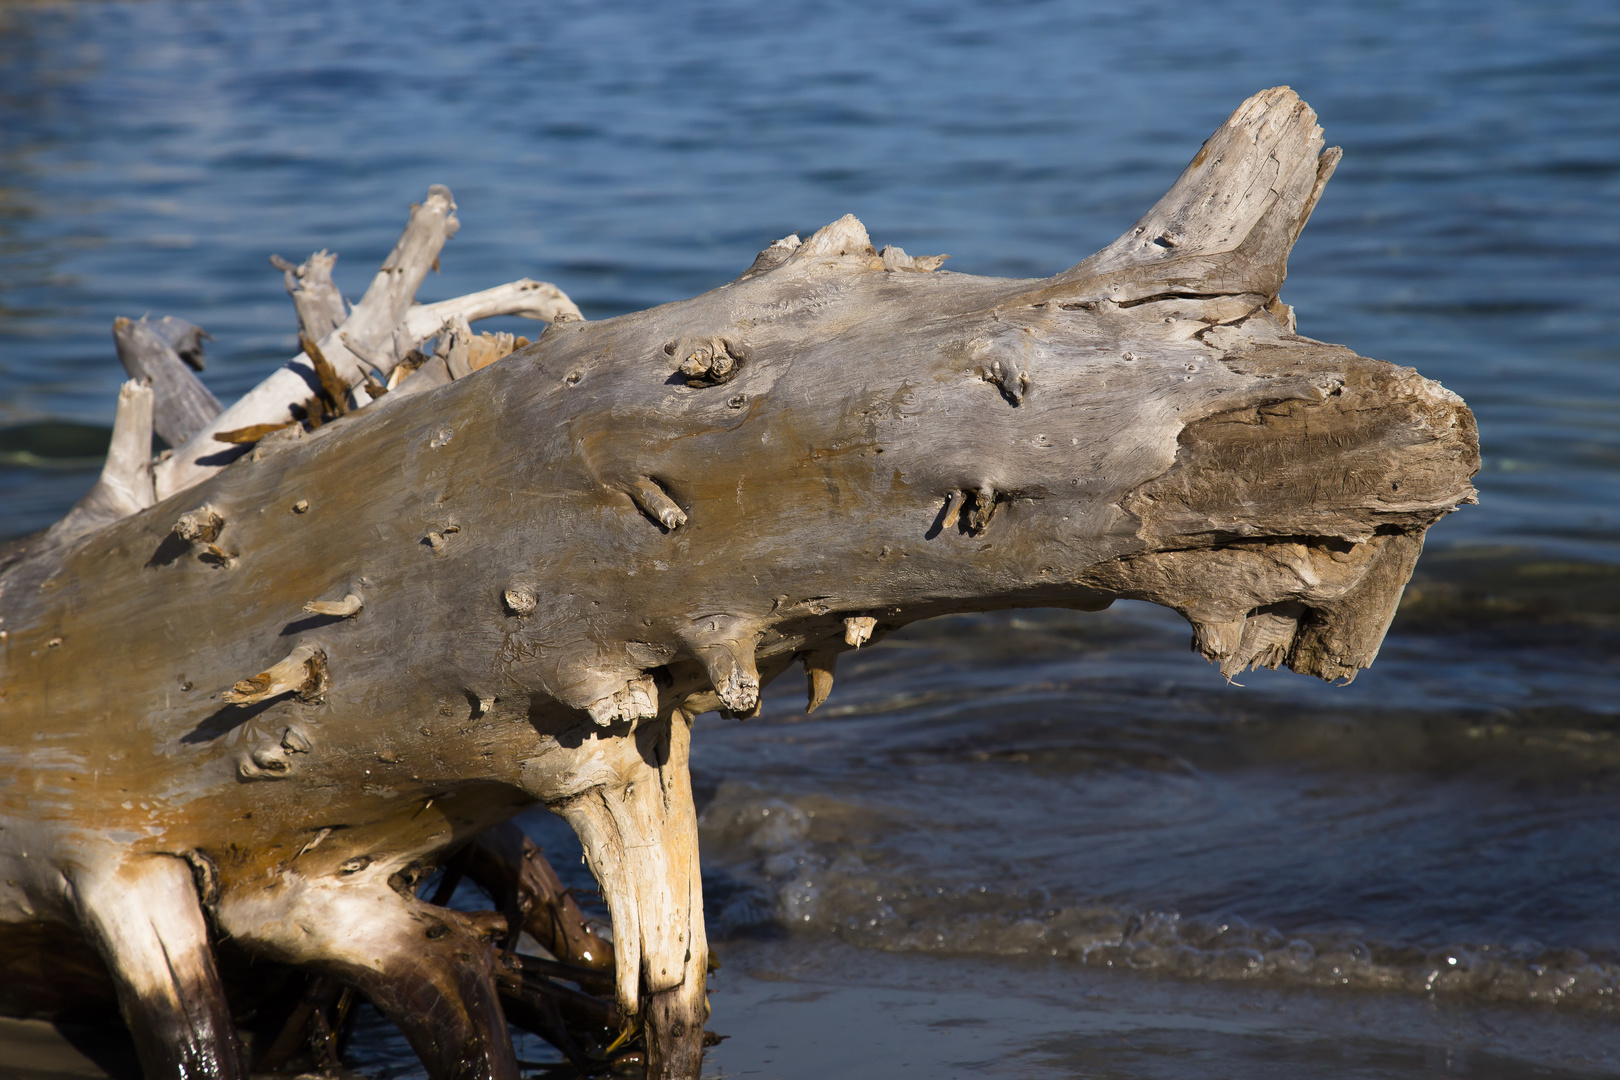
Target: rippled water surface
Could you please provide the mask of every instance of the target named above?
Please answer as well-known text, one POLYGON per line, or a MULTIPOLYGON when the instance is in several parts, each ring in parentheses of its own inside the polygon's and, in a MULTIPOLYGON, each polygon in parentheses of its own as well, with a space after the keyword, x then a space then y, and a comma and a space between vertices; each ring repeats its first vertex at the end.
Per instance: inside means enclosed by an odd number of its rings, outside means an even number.
MULTIPOLYGON (((1286 290, 1304 333, 1416 368, 1463 395, 1478 414, 1485 458, 1480 503, 1439 524, 1378 665, 1348 688, 1263 672, 1231 688, 1186 649, 1187 628, 1171 614, 1124 603, 1103 614, 1027 612, 919 624, 844 663, 832 702, 807 720, 785 679, 755 722, 701 719, 694 749, 711 928, 726 966, 715 979, 713 1076, 1357 1077, 1620 1076, 1620 671, 1620 8, 1606 3, 951 5, 316 4, 285 2, 0 4, 0 537, 48 525, 92 482, 121 374, 108 333, 114 316, 178 314, 213 332, 205 381, 227 401, 295 352, 293 311, 265 257, 333 249, 345 294, 357 296, 430 182, 453 187, 464 226, 420 296, 430 301, 525 276, 557 282, 595 319, 685 297, 729 281, 772 239, 855 212, 879 242, 953 254, 951 270, 1032 277, 1065 268, 1118 235, 1163 192, 1209 131, 1255 89, 1287 82, 1311 103, 1345 159, 1296 249, 1286 290)), ((414 1075, 397 1037, 368 1020, 352 1063, 377 1077, 414 1075)), ((559 822, 527 819, 567 874, 581 871, 559 822)))

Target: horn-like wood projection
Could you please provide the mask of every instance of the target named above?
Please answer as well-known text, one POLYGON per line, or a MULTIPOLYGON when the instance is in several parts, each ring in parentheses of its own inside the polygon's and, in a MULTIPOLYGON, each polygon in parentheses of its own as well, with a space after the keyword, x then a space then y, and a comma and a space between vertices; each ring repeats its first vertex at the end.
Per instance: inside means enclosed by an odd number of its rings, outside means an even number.
POLYGON ((311 349, 197 432, 152 474, 126 445, 151 430, 150 389, 128 388, 104 480, 64 524, 6 550, 0 575, 0 955, 28 956, 29 942, 80 940, 57 964, 9 965, 0 1005, 14 1013, 83 994, 98 955, 155 1077, 177 1066, 226 1077, 247 1071, 229 1026, 237 991, 213 964, 206 927, 246 951, 358 990, 396 1019, 436 1078, 514 1075, 498 995, 517 993, 540 1027, 579 1006, 600 1025, 642 1020, 650 1076, 696 1078, 701 1051, 706 947, 688 757, 691 717, 706 710, 755 715, 762 686, 802 661, 812 710, 831 692, 835 655, 932 615, 1025 605, 1097 609, 1122 596, 1168 605, 1191 620, 1197 648, 1229 678, 1253 664, 1345 679, 1372 662, 1429 525, 1473 497, 1476 428, 1460 399, 1417 373, 1300 336, 1279 294, 1289 252, 1336 162, 1305 103, 1284 87, 1255 95, 1219 128, 1158 206, 1104 251, 1045 281, 974 278, 872 243, 854 217, 767 247, 740 278, 701 297, 597 323, 582 320, 556 289, 520 283, 507 301, 546 299, 553 324, 534 345, 468 343, 483 296, 412 309, 413 288, 454 227, 450 193, 435 188, 362 302, 336 327, 319 257, 288 271, 311 349), (550 939, 616 971, 615 1002, 532 995, 535 964, 498 952, 483 923, 422 899, 415 884, 480 833, 537 801, 564 815, 580 835, 615 922, 613 950, 561 933, 550 939), (177 888, 174 867, 190 865, 197 888, 177 888))

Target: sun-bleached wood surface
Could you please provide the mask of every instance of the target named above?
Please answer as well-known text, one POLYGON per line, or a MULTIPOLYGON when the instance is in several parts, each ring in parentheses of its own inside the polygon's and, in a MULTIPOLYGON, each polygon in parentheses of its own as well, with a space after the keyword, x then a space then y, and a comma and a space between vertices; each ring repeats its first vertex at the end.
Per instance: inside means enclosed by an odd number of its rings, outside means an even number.
MULTIPOLYGON (((12 973, 0 1004, 12 1013, 65 1008, 114 987, 152 1074, 245 1075, 216 944, 356 987, 398 1023, 434 1077, 514 1077, 517 1069, 498 999, 526 975, 490 943, 490 923, 418 897, 415 885, 470 839, 537 801, 566 818, 580 836, 613 918, 614 1023, 641 1018, 650 1077, 699 1076, 707 953, 689 762, 692 716, 711 710, 756 715, 762 686, 800 662, 813 708, 832 690, 837 655, 931 615, 1019 606, 1104 607, 1118 596, 1153 601, 1187 616, 1198 648, 1229 678, 1253 664, 1345 679, 1372 662, 1430 524, 1473 497, 1476 431, 1462 400, 1415 372, 1300 336, 1279 294, 1289 252, 1336 162, 1306 104, 1282 87, 1252 97, 1210 138, 1163 200, 1113 245, 1053 278, 1015 281, 961 275, 872 241, 854 217, 769 245, 739 279, 697 298, 601 322, 583 321, 554 287, 518 282, 499 303, 533 303, 553 321, 538 342, 487 363, 511 345, 469 338, 475 299, 411 308, 415 286, 455 226, 450 192, 435 187, 356 310, 316 342, 301 304, 310 350, 191 437, 151 474, 121 453, 77 522, 12 546, 1 569, 0 952, 12 973), (398 366, 415 369, 376 401, 352 390, 398 366), (216 434, 290 422, 306 420, 230 445, 216 434)), ((118 430, 151 430, 137 384, 118 430)), ((536 882, 511 863, 491 879, 536 882)))

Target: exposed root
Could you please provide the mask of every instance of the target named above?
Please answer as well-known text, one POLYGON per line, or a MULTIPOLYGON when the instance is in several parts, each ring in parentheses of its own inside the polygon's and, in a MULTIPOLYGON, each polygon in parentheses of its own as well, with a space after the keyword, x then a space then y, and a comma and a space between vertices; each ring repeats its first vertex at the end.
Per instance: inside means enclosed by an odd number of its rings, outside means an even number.
POLYGON ((336 876, 311 879, 286 871, 265 884, 228 893, 217 908, 220 927, 260 955, 330 975, 358 989, 400 1028, 435 1080, 517 1080, 518 1068, 496 995, 494 950, 488 940, 488 927, 477 918, 424 903, 389 886, 389 864, 372 863, 336 876))
POLYGON ((152 856, 115 864, 117 868, 99 873, 87 870, 70 880, 71 896, 85 930, 114 977, 123 1016, 134 1039, 146 1077, 203 1077, 232 1080, 246 1077, 229 1009, 215 965, 190 868, 182 858, 152 856))
POLYGON ((701 1055, 707 949, 702 910, 695 813, 688 769, 690 719, 677 710, 667 722, 644 724, 635 732, 634 744, 606 747, 615 757, 617 780, 561 801, 551 808, 569 821, 580 838, 614 919, 617 1002, 626 1015, 643 1015, 647 1028, 648 1076, 687 1078, 699 1075, 696 1063, 701 1055))

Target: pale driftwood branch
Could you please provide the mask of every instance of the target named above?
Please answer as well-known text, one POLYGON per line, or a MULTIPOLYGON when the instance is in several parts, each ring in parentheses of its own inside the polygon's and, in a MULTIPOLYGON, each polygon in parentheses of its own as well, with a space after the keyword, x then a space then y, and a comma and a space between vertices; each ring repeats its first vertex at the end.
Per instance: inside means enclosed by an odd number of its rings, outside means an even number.
POLYGON ((348 314, 344 301, 332 277, 332 270, 338 256, 323 250, 311 255, 303 264, 295 265, 277 255, 269 256, 271 264, 283 272, 286 290, 294 302, 301 335, 317 342, 322 341, 346 321, 348 314))
POLYGON ((223 406, 192 371, 193 367, 200 367, 201 351, 194 341, 201 330, 184 321, 165 319, 156 324, 121 318, 114 320, 113 333, 118 356, 127 373, 134 379, 147 381, 152 387, 154 396, 153 426, 158 436, 171 446, 179 446, 205 427, 223 411, 223 406), (165 329, 176 332, 173 337, 183 345, 191 338, 197 363, 189 365, 163 333, 165 329))
MULTIPOLYGON (((489 289, 431 304, 410 306, 385 345, 350 335, 347 324, 335 332, 342 340, 335 346, 388 376, 411 351, 459 318, 469 322, 500 316, 516 316, 550 323, 582 319, 578 308, 556 285, 527 278, 489 289)), ((292 419, 291 407, 304 403, 314 392, 315 380, 312 363, 302 354, 231 408, 235 417, 221 420, 198 434, 187 447, 200 462, 187 466, 165 463, 159 470, 159 487, 165 495, 189 486, 234 458, 236 452, 214 445, 207 436, 226 430, 272 430, 292 419)), ((415 393, 449 381, 448 373, 436 370, 406 392, 415 393)), ((408 372, 406 380, 390 380, 390 389, 414 381, 408 372)), ((351 371, 353 387, 365 378, 351 371)), ((319 347, 325 352, 330 343, 323 339, 319 347)))
POLYGON ((393 342, 395 357, 401 357, 428 339, 439 334, 445 326, 459 318, 472 322, 498 316, 516 316, 551 323, 582 319, 580 311, 567 295, 551 283, 522 279, 493 288, 452 299, 410 308, 393 342))
POLYGON ((467 319, 459 316, 446 326, 434 354, 443 360, 450 379, 464 378, 471 373, 470 358, 473 334, 467 319))
POLYGON ((48 545, 64 544, 152 505, 154 498, 151 458, 152 450, 154 395, 152 388, 143 382, 129 380, 120 389, 108 454, 98 481, 62 520, 51 527, 46 536, 48 545))
MULTIPOLYGON (((394 329, 407 312, 419 284, 459 225, 454 215, 455 205, 449 189, 435 184, 422 204, 413 207, 408 225, 364 295, 341 326, 318 340, 319 349, 351 388, 363 382, 370 366, 351 349, 346 340, 356 341, 366 353, 381 351, 392 343, 394 329)), ((156 481, 160 499, 193 485, 233 460, 241 452, 215 442, 213 433, 286 422, 319 389, 312 362, 302 353, 177 448, 173 456, 157 468, 156 481)))
MULTIPOLYGON (((416 899, 414 884, 475 834, 538 801, 574 826, 613 916, 616 997, 623 1015, 643 1018, 650 1077, 691 1080, 699 1075, 707 952, 688 761, 691 717, 709 710, 756 716, 770 681, 802 662, 812 709, 828 698, 837 655, 932 615, 1032 605, 1097 610, 1122 597, 1159 603, 1187 617, 1198 649, 1228 677, 1257 664, 1343 680, 1373 662, 1429 526, 1472 498, 1478 434, 1462 400, 1412 371, 1296 335, 1278 294, 1290 245, 1333 165, 1307 106, 1281 88, 1244 102, 1149 216, 1101 253, 1044 282, 969 277, 879 256, 858 219, 840 218, 803 242, 772 245, 741 278, 700 297, 601 322, 564 320, 501 362, 449 379, 467 310, 435 312, 422 340, 446 328, 442 384, 389 395, 306 434, 300 425, 263 437, 244 462, 163 503, 65 543, 23 544, 0 572, 6 690, 0 701, 0 912, 0 943, 59 924, 149 923, 147 904, 187 905, 244 953, 347 980, 401 1026, 434 1078, 511 1078, 517 1068, 498 1002, 497 961, 483 922, 416 899), (96 889, 76 912, 63 911, 63 892, 178 853, 200 869, 197 895, 96 889), (359 596, 365 612, 338 620, 304 610, 311 597, 359 596), (77 783, 82 756, 94 747, 96 783, 77 783)), ((243 1072, 230 1032, 196 1039, 150 948, 93 937, 163 1052, 199 1076, 243 1072)), ((203 986, 210 956, 177 930, 172 939, 203 986)), ((0 1007, 16 1010, 38 980, 0 980, 0 1007)))
POLYGON ((203 341, 212 338, 206 331, 186 320, 170 315, 148 323, 177 354, 186 365, 196 371, 204 370, 205 362, 203 341))

